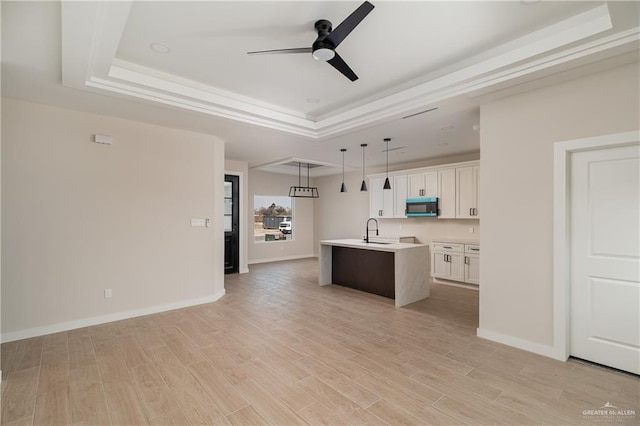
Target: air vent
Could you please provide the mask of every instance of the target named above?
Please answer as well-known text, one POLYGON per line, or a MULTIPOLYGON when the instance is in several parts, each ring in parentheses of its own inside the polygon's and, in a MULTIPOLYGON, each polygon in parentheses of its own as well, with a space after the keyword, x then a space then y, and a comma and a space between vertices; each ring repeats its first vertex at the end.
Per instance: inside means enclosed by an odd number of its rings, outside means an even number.
POLYGON ((429 109, 402 117, 404 119, 410 118, 415 116, 423 114, 434 111, 438 109, 438 107, 434 107, 429 109))

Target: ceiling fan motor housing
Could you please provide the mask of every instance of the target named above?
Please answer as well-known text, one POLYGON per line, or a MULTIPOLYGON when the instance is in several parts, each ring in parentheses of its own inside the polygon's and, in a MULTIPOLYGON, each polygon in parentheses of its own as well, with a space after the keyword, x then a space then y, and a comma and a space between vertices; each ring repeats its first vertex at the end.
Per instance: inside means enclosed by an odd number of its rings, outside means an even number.
POLYGON ((314 26, 318 34, 316 41, 312 44, 312 56, 317 60, 328 61, 334 58, 335 54, 335 46, 327 40, 325 40, 332 30, 332 25, 330 21, 326 20, 317 20, 314 26))

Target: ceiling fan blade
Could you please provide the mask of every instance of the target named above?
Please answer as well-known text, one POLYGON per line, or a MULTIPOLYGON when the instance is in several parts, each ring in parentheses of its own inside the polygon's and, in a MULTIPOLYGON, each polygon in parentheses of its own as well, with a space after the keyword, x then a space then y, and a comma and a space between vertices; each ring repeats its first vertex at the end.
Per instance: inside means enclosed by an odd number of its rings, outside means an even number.
POLYGON ((327 61, 327 62, 344 75, 352 81, 352 82, 358 79, 358 77, 353 71, 340 56, 336 51, 334 58, 327 61))
POLYGON ((357 9, 335 28, 331 32, 325 39, 331 42, 336 47, 340 44, 361 21, 374 9, 373 5, 366 0, 362 5, 357 8, 357 9))
POLYGON ((247 52, 248 55, 252 55, 273 54, 290 54, 305 53, 312 54, 312 47, 302 48, 280 49, 270 50, 257 51, 247 52))

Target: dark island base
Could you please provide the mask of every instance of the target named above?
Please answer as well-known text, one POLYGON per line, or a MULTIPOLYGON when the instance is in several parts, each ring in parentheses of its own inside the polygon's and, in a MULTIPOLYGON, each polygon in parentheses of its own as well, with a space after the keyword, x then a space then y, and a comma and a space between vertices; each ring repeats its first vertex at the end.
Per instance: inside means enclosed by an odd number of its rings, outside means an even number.
POLYGON ((390 298, 395 300, 395 276, 394 253, 381 251, 357 249, 337 246, 332 246, 332 283, 390 298))

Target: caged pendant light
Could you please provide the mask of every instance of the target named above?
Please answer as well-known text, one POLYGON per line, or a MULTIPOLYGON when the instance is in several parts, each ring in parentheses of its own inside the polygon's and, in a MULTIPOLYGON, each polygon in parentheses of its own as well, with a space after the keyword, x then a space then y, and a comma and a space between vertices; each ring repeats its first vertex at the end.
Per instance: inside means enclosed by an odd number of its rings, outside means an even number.
POLYGON ((340 192, 342 193, 347 192, 346 186, 344 182, 345 173, 344 170, 344 160, 345 152, 348 150, 344 148, 343 147, 340 151, 342 152, 342 182, 340 192))
POLYGON ((360 191, 364 191, 364 192, 368 191, 367 186, 365 180, 365 149, 367 146, 367 144, 361 144, 363 155, 363 178, 361 186, 360 191))
POLYGON ((386 138, 385 137, 384 142, 386 142, 386 178, 384 184, 383 189, 388 190, 386 189, 391 189, 391 187, 388 175, 388 161, 389 143, 391 139, 390 138, 386 138))

